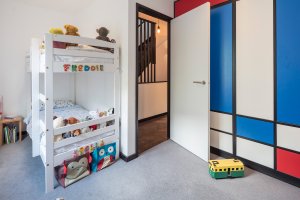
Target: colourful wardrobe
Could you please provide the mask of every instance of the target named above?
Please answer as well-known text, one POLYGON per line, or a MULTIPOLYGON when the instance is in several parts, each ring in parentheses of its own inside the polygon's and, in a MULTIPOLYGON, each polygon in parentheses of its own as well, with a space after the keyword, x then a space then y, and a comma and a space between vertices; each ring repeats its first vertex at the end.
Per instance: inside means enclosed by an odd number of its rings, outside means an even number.
MULTIPOLYGON (((292 0, 288 1, 282 0, 261 0, 217 1, 211 0, 212 5, 211 14, 211 81, 210 85, 211 101, 211 152, 225 156, 235 156, 241 159, 250 167, 295 185, 300 185, 300 24, 299 0, 292 0)), ((203 0, 191 1, 180 0, 175 3, 175 16, 186 12, 204 2, 203 0)))

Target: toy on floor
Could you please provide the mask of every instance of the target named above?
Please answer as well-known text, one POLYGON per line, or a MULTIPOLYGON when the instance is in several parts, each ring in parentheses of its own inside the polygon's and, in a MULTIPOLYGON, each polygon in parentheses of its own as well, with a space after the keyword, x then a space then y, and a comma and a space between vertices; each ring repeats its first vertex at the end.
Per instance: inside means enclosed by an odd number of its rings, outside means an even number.
POLYGON ((90 166, 91 158, 89 153, 86 154, 66 161, 65 160, 63 165, 56 168, 56 177, 59 183, 64 187, 66 187, 75 182, 89 175, 90 175, 90 166))
POLYGON ((105 145, 102 143, 100 147, 98 147, 91 153, 92 159, 91 168, 92 172, 96 172, 101 170, 106 167, 110 165, 115 161, 116 155, 116 143, 113 143, 105 145))
POLYGON ((230 177, 243 177, 244 175, 244 165, 240 160, 232 159, 225 159, 223 160, 209 160, 209 173, 213 178, 218 179, 230 177))

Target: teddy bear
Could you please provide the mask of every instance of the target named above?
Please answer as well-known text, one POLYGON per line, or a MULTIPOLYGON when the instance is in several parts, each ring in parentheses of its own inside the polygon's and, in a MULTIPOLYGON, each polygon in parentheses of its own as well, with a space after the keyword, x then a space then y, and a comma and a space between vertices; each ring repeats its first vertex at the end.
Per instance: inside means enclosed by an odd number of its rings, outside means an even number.
MULTIPOLYGON (((117 42, 113 39, 111 39, 108 37, 109 31, 106 27, 102 27, 98 29, 96 29, 97 34, 98 32, 98 37, 97 35, 96 39, 105 41, 108 42, 115 43, 117 42)), ((111 51, 109 52, 113 53, 113 49, 112 48, 96 47, 97 48, 102 49, 107 51, 111 51)))
POLYGON ((96 39, 105 41, 113 43, 115 43, 115 40, 113 39, 110 40, 109 37, 107 37, 109 33, 109 31, 106 27, 102 27, 98 29, 96 29, 96 32, 99 34, 96 38, 96 39))
MULTIPOLYGON (((56 115, 53 119, 53 127, 54 129, 62 127, 66 125, 65 120, 61 117, 56 117, 56 115)), ((54 141, 57 142, 63 140, 63 138, 62 134, 58 135, 55 135, 54 137, 54 141)))
MULTIPOLYGON (((80 129, 76 129, 76 130, 71 131, 63 134, 63 138, 75 137, 76 136, 80 135, 81 133, 80 129)), ((80 122, 79 120, 73 117, 71 117, 65 120, 67 126, 68 125, 72 125, 80 122)))
MULTIPOLYGON (((79 120, 73 117, 71 117, 67 119, 67 121, 68 125, 72 125, 81 122, 79 120)), ((80 135, 81 133, 80 129, 75 129, 77 130, 72 131, 71 135, 74 137, 80 135)))
MULTIPOLYGON (((63 27, 67 30, 66 31, 65 35, 80 36, 78 33, 78 28, 72 25, 67 24, 63 27)), ((78 44, 67 43, 67 46, 78 46, 78 44)))

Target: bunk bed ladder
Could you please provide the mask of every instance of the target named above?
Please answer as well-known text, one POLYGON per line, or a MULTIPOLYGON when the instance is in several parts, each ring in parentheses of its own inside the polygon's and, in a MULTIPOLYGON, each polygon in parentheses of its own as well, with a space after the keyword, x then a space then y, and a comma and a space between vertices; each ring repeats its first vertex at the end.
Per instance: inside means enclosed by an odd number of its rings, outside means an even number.
POLYGON ((32 75, 31 77, 32 81, 31 95, 31 99, 32 105, 31 103, 32 111, 32 129, 31 133, 32 143, 32 157, 35 157, 40 155, 40 129, 39 118, 40 120, 39 111, 39 88, 40 82, 39 75, 40 71, 39 66, 40 68, 39 58, 40 54, 39 47, 42 41, 40 39, 34 38, 31 40, 31 44, 30 55, 31 53, 30 59, 30 63, 32 75))
POLYGON ((54 151, 54 147, 53 120, 53 35, 51 34, 45 34, 45 59, 46 63, 45 68, 44 84, 45 98, 45 115, 44 117, 46 138, 45 171, 45 181, 46 193, 50 192, 54 190, 54 157, 53 153, 54 151))

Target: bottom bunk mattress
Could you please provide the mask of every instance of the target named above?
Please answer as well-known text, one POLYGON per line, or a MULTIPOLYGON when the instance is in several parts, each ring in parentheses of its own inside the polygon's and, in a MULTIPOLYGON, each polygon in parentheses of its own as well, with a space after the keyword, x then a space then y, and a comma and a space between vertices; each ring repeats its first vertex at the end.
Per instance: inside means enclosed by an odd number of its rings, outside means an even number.
MULTIPOLYGON (((72 117, 74 117, 81 121, 85 119, 87 118, 85 117, 89 117, 93 118, 94 117, 90 115, 88 110, 79 105, 69 105, 67 106, 61 106, 63 107, 58 106, 54 107, 53 112, 54 114, 52 115, 59 117, 61 117, 65 119, 72 117)), ((32 117, 31 112, 24 120, 25 124, 27 125, 26 129, 30 137, 32 137, 32 117)), ((45 112, 45 110, 41 109, 40 114, 40 116, 44 116, 45 112)))

